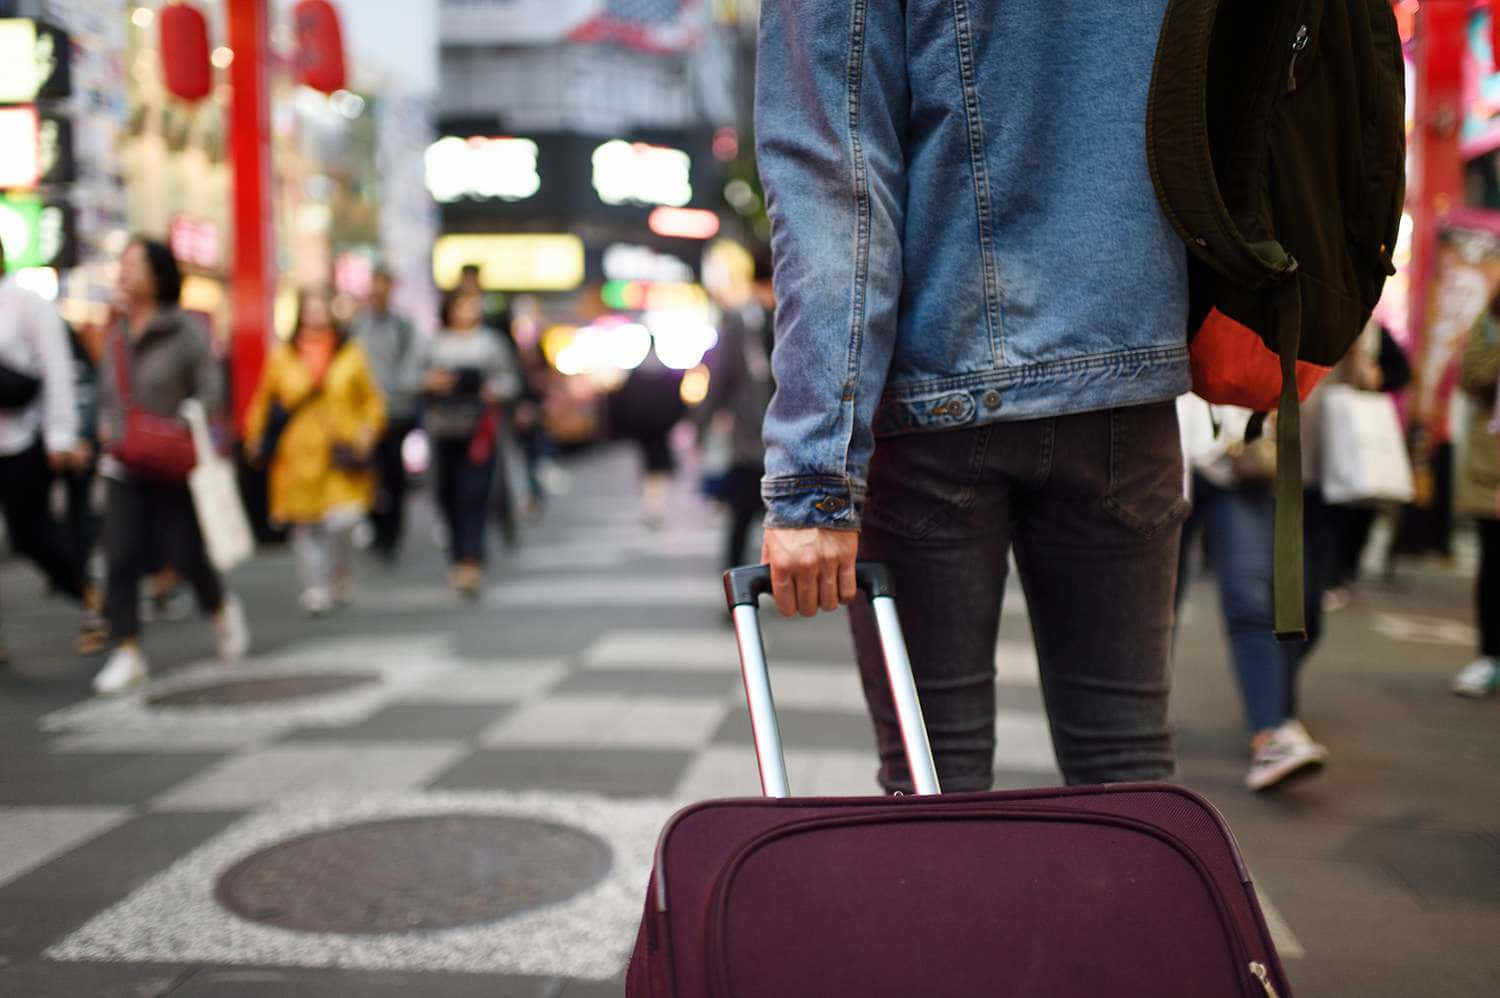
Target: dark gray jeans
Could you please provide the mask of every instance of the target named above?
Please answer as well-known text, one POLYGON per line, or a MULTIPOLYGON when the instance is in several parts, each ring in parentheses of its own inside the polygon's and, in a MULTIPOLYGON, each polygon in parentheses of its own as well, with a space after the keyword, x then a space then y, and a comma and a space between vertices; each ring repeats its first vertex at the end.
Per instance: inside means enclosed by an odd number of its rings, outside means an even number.
MULTIPOLYGON (((1175 405, 1169 402, 1093 413, 881 439, 874 453, 859 556, 888 565, 943 790, 985 790, 993 783, 996 696, 994 659, 1009 551, 1013 548, 1028 604, 1055 753, 1068 784, 1164 779, 1175 770, 1167 707, 1180 525, 1187 515, 1175 405)), ((880 783, 889 791, 912 789, 871 612, 862 597, 852 608, 851 621, 881 759, 880 783)))

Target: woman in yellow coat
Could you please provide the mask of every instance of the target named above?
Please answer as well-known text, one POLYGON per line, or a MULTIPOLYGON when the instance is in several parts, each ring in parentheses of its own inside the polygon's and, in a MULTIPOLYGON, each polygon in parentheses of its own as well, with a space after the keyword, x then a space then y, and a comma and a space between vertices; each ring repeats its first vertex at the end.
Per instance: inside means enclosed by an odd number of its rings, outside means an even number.
POLYGON ((247 443, 251 455, 269 467, 270 513, 273 522, 289 525, 303 591, 300 603, 308 614, 318 616, 350 601, 353 583, 353 529, 365 519, 374 499, 373 449, 385 424, 385 403, 362 348, 347 338, 334 322, 329 295, 325 290, 305 290, 299 303, 297 325, 292 338, 270 355, 248 414, 247 443))

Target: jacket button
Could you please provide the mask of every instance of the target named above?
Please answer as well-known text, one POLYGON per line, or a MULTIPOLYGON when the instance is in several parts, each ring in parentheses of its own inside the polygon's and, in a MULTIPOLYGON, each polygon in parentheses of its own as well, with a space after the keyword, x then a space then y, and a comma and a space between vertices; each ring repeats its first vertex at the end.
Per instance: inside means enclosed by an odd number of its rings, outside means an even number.
POLYGON ((988 390, 983 397, 983 403, 985 407, 992 410, 1000 407, 1001 403, 1001 397, 999 392, 995 390, 988 390))
POLYGON ((828 496, 815 504, 815 508, 827 514, 834 514, 839 512, 845 508, 846 502, 842 498, 835 496, 828 496))

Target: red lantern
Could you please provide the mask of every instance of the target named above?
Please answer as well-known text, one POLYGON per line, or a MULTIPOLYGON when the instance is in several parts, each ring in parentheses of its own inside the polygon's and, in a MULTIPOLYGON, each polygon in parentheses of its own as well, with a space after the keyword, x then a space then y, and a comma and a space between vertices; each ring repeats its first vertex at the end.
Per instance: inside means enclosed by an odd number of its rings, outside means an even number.
POLYGON ((341 28, 336 9, 328 0, 301 0, 292 9, 296 46, 294 65, 297 82, 325 93, 332 93, 345 87, 346 80, 345 57, 341 28))
POLYGON ((202 11, 186 3, 167 5, 160 12, 160 48, 164 81, 168 92, 185 101, 196 101, 210 95, 213 81, 207 23, 202 11))
POLYGON ((1492 64, 1500 71, 1500 0, 1491 0, 1489 13, 1490 17, 1490 30, 1489 37, 1492 53, 1492 64))

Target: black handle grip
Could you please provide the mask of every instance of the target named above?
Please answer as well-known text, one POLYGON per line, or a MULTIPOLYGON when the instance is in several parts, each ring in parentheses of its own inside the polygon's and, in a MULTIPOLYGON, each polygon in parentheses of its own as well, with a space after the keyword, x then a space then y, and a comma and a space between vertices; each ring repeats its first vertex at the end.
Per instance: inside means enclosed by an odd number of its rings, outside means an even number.
MULTIPOLYGON (((727 605, 731 608, 747 605, 755 606, 762 595, 768 595, 772 592, 770 566, 763 565, 736 567, 723 574, 727 605)), ((856 562, 856 579, 858 587, 870 598, 888 597, 893 594, 885 565, 877 562, 856 562)))

